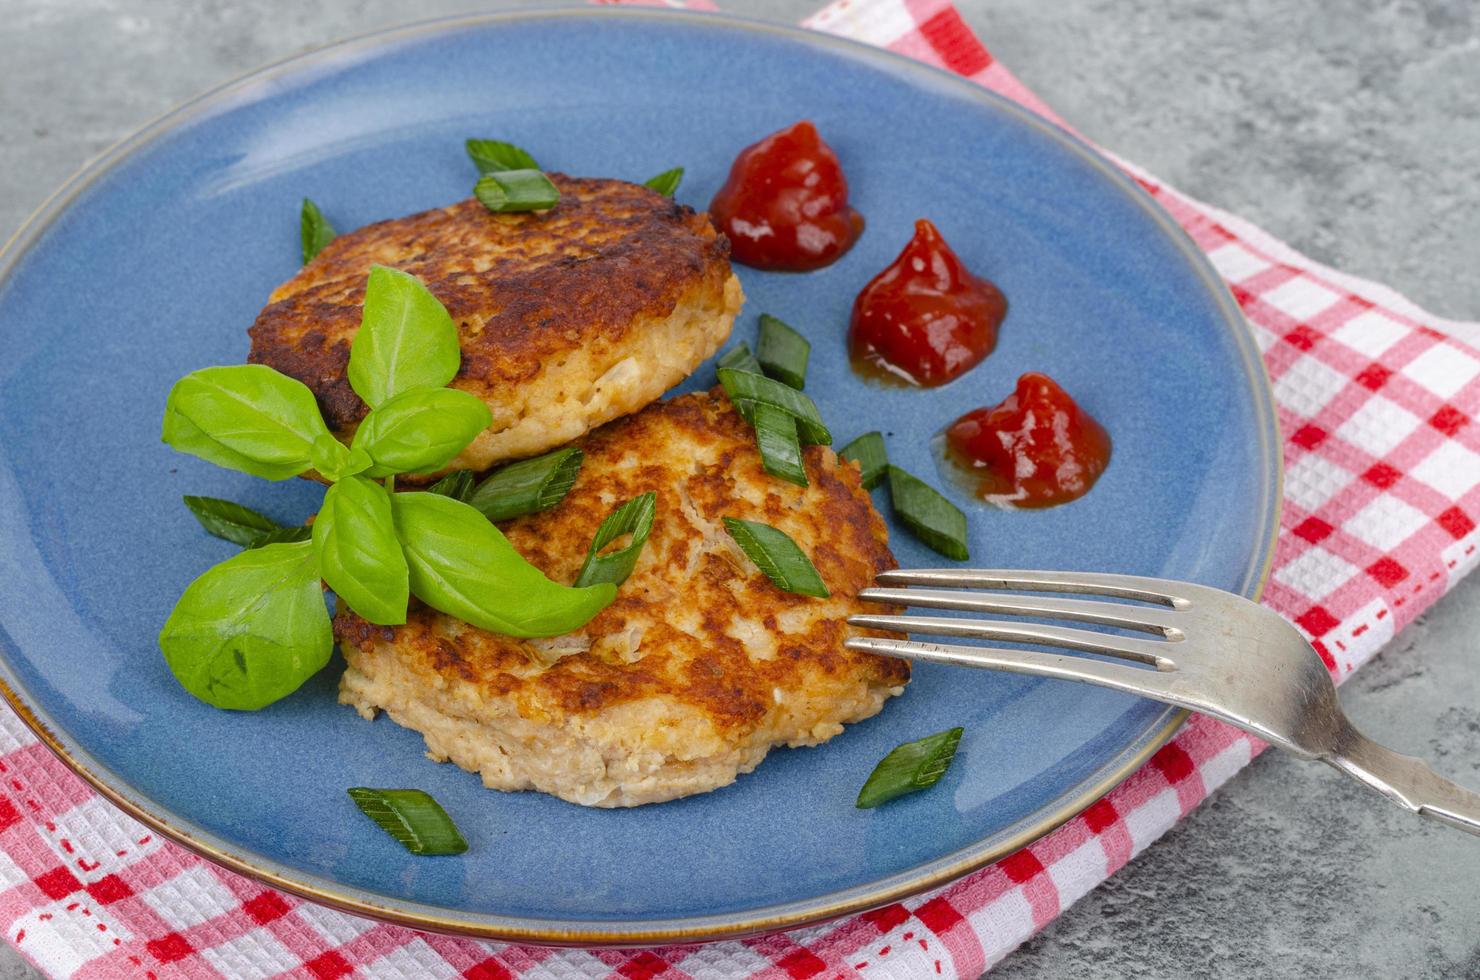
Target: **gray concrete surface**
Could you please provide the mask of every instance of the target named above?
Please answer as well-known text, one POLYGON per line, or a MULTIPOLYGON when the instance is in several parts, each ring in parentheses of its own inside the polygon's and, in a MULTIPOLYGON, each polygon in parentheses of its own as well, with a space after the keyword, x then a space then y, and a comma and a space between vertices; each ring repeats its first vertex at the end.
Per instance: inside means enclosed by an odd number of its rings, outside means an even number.
MULTIPOLYGON (((1004 61, 1085 134, 1188 192, 1251 218, 1324 262, 1389 283, 1441 315, 1480 319, 1480 10, 1471 0, 1059 0, 958 0, 966 18, 1004 61)), ((1032 977, 1480 978, 1480 842, 1405 816, 1323 768, 1267 753, 1161 841, 1002 964, 992 975, 1017 980, 1032 977)), ((62 180, 93 154, 177 102, 265 62, 350 34, 478 6, 463 0, 353 0, 308 4, 287 0, 0 0, 0 236, 7 235, 62 180)), ((1391 745, 1432 758, 1443 771, 1480 785, 1480 701, 1478 688, 1479 577, 1462 586, 1345 687, 1343 698, 1359 724, 1391 745)), ((810 0, 731 0, 729 10, 790 21, 811 11, 810 0)), ((0 948, 0 980, 36 975, 8 949, 0 948)))

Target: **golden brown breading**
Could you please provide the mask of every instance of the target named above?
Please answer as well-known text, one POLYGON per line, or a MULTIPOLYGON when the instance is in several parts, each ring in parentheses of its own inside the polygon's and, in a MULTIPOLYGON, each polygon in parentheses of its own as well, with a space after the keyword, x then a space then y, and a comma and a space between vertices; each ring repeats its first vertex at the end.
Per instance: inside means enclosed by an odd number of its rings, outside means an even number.
POLYGON ((337 238, 297 275, 277 289, 251 329, 250 362, 267 364, 305 383, 316 395, 329 426, 346 438, 367 411, 346 377, 350 343, 359 327, 366 276, 374 263, 392 266, 421 278, 458 324, 463 361, 453 385, 481 397, 492 409, 493 423, 453 462, 453 468, 483 469, 503 459, 532 455, 568 442, 600 424, 640 409, 683 378, 722 344, 744 297, 728 262, 728 244, 703 215, 645 187, 616 180, 551 176, 562 195, 556 207, 544 213, 491 214, 477 199, 361 228, 337 238))
POLYGON ((615 506, 650 489, 658 492, 653 532, 633 573, 610 606, 576 634, 528 642, 481 631, 415 603, 405 627, 379 627, 342 611, 334 624, 348 664, 339 697, 370 718, 378 707, 426 737, 430 755, 481 773, 486 786, 505 790, 538 789, 587 806, 624 806, 666 800, 723 786, 758 764, 772 745, 815 745, 875 712, 909 680, 908 663, 845 650, 846 616, 863 608, 854 596, 882 570, 894 567, 885 526, 861 485, 858 469, 821 446, 804 451, 810 486, 803 489, 764 474, 751 430, 720 393, 680 396, 598 430, 585 441, 586 460, 571 494, 553 509, 509 522, 503 529, 516 548, 556 581, 573 581, 596 527, 615 506), (761 521, 785 530, 812 559, 833 596, 817 599, 781 592, 736 547, 720 523, 723 515, 761 521))

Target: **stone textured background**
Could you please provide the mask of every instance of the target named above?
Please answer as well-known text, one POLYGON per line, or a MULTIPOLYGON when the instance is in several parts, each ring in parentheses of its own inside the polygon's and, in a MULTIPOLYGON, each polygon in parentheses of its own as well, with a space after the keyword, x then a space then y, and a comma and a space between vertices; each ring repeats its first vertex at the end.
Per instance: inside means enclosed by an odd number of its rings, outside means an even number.
MULTIPOLYGON (((1468 0, 956 0, 996 55, 1089 138, 1135 161, 1184 191, 1250 218, 1325 263, 1390 284, 1439 315, 1480 320, 1480 5, 1468 0)), ((1000 966, 992 976, 1017 980, 1034 977, 1480 978, 1480 841, 1406 815, 1324 767, 1267 753, 1177 828, 1000 966)), ((6 237, 62 181, 94 154, 179 102, 262 64, 326 42, 412 19, 479 9, 467 1, 324 0, 0 0, 0 237, 6 237)), ((1428 757, 1447 774, 1480 786, 1480 576, 1475 576, 1400 637, 1342 690, 1356 723, 1394 748, 1428 757)), ((728 0, 730 11, 793 22, 814 9, 811 0, 728 0)), ((37 976, 7 947, 0 947, 0 980, 37 976)))

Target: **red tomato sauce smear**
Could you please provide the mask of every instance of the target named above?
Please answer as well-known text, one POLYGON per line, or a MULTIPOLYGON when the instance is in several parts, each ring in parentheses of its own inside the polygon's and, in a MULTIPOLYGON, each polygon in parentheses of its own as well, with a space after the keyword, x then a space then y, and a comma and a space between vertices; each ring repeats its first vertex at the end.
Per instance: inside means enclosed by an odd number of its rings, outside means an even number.
POLYGON ((734 162, 727 180, 711 201, 709 212, 714 225, 730 239, 732 257, 747 266, 774 271, 808 271, 830 265, 848 251, 863 231, 863 217, 848 205, 848 186, 840 162, 810 121, 803 120, 743 149, 734 162))
POLYGON ((1043 508, 1071 501, 1087 493, 1107 467, 1111 456, 1111 442, 1107 431, 1050 378, 1037 372, 1021 375, 1014 392, 997 405, 973 410, 952 423, 946 434, 947 456, 977 479, 977 492, 984 501, 1011 508, 1043 508))
POLYGON ((857 296, 853 308, 849 333, 850 352, 855 368, 864 374, 931 388, 952 381, 987 357, 995 347, 998 329, 1008 310, 1005 296, 992 282, 971 274, 931 221, 918 219, 914 236, 895 261, 873 278, 857 296))

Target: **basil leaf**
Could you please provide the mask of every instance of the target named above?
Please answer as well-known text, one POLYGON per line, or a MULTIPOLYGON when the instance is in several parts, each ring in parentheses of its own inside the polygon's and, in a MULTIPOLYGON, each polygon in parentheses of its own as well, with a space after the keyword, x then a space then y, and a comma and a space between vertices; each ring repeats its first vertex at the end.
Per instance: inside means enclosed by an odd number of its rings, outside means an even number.
POLYGON ((413 789, 381 789, 354 787, 346 791, 360 810, 378 826, 412 853, 419 855, 447 855, 463 853, 468 845, 456 826, 442 807, 426 792, 413 789))
POLYGON ((887 471, 892 507, 896 514, 923 543, 944 556, 960 561, 969 560, 967 542, 967 521, 963 512, 936 490, 898 466, 888 464, 887 471))
POLYGON ((312 543, 304 542, 246 550, 206 571, 186 588, 157 638, 167 663, 179 683, 194 696, 219 708, 257 710, 291 693, 328 662, 333 646, 332 631, 322 592, 312 543))
POLYGON ((302 260, 304 266, 314 259, 336 236, 336 231, 314 202, 305 197, 301 204, 300 225, 302 260))
POLYGON ((491 521, 497 522, 547 509, 564 498, 575 482, 584 458, 582 450, 570 447, 504 466, 484 480, 466 501, 491 521))
POLYGON ((720 357, 716 363, 717 369, 731 369, 754 374, 763 374, 761 366, 746 342, 741 341, 720 357))
POLYGON ((680 184, 685 172, 683 167, 676 167, 661 173, 645 181, 645 186, 656 191, 664 196, 673 197, 680 184))
POLYGON ((552 208, 559 202, 559 191, 546 175, 538 169, 522 169, 487 173, 475 185, 474 194, 489 211, 498 213, 527 212, 552 208))
POLYGON ((765 472, 802 487, 809 485, 797 432, 796 420, 781 410, 765 404, 751 403, 750 420, 755 430, 758 448, 765 472))
POLYGON ((883 438, 879 432, 873 431, 858 436, 839 451, 838 455, 841 459, 858 463, 861 473, 861 482, 865 489, 872 490, 881 482, 886 474, 888 459, 883 438))
POLYGON ((614 599, 617 589, 608 582, 584 588, 569 588, 556 584, 518 554, 496 527, 474 508, 444 496, 422 492, 391 494, 396 529, 410 570, 410 592, 432 607, 483 629, 516 637, 551 637, 581 628, 614 599))
POLYGON ((651 531, 655 512, 656 492, 650 491, 627 502, 603 520, 591 542, 586 559, 574 583, 577 588, 604 582, 620 585, 632 572, 651 531), (600 551, 625 534, 632 535, 629 544, 620 550, 604 555, 600 551))
POLYGON ((347 374, 353 390, 373 409, 393 396, 413 388, 441 388, 451 381, 460 367, 461 359, 457 329, 447 311, 416 277, 390 267, 375 265, 368 276, 360 329, 352 341, 347 374))
POLYGON ((269 544, 280 543, 293 543, 310 540, 312 528, 308 525, 297 525, 286 527, 280 527, 266 532, 250 543, 249 548, 260 548, 269 544))
POLYGON ((451 472, 427 488, 427 492, 447 496, 465 503, 469 501, 474 489, 475 479, 472 471, 463 469, 451 472))
POLYGON ((803 389, 810 352, 810 343, 797 331, 779 319, 768 314, 762 314, 759 319, 759 337, 755 356, 765 374, 799 391, 803 389))
POLYGON ((467 392, 450 388, 419 388, 402 392, 379 405, 361 422, 353 441, 354 447, 368 454, 374 463, 368 476, 381 477, 393 474, 431 472, 442 468, 491 424, 491 414, 485 402, 467 392))
POLYGON ((896 747, 878 763, 860 791, 856 804, 857 808, 871 808, 895 798, 930 787, 940 780, 954 757, 963 729, 956 727, 896 747))
POLYGON ((311 452, 311 462, 315 471, 331 482, 338 481, 371 468, 372 460, 362 449, 346 446, 332 435, 324 435, 315 440, 311 452))
POLYGON ((465 144, 467 154, 482 174, 514 170, 539 170, 539 166, 528 152, 514 144, 502 141, 489 139, 468 139, 465 144))
POLYGON ((207 532, 217 537, 245 547, 253 545, 264 533, 279 529, 277 522, 258 512, 235 502, 219 498, 185 495, 183 502, 207 532))
POLYGON ((363 477, 353 476, 329 487, 312 528, 312 542, 321 577, 347 606, 364 619, 380 626, 405 624, 409 594, 408 570, 395 529, 388 490, 363 477))
POLYGON ((264 365, 237 365, 199 369, 178 380, 169 392, 162 429, 162 440, 174 448, 222 466, 271 480, 280 480, 295 476, 310 468, 314 440, 329 434, 311 391, 304 385, 264 365))
POLYGON ((726 530, 755 565, 781 590, 825 599, 830 593, 810 559, 785 532, 764 523, 725 517, 722 520, 726 530))
POLYGON ((761 374, 721 367, 717 372, 719 380, 731 400, 744 417, 748 414, 743 402, 754 402, 768 404, 796 418, 799 437, 804 444, 831 445, 832 438, 812 400, 801 392, 761 374))

